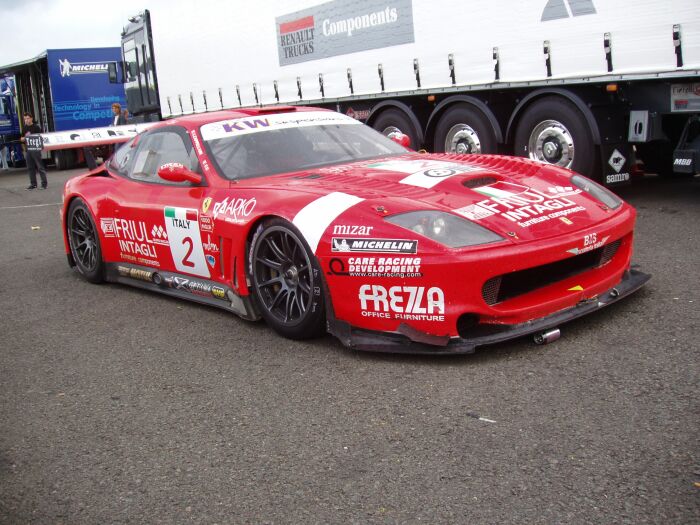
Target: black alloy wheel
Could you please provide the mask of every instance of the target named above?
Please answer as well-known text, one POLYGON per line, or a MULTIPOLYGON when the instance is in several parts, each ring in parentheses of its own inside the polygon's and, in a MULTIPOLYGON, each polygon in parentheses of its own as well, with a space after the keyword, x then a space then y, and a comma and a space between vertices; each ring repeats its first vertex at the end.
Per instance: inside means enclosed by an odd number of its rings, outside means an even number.
POLYGON ((88 281, 95 283, 103 282, 104 277, 104 265, 102 258, 100 242, 95 223, 89 210, 82 200, 76 199, 71 205, 68 212, 67 229, 71 254, 78 270, 88 281))
POLYGON ((283 336, 294 339, 304 339, 320 335, 324 327, 325 315, 320 268, 314 256, 298 230, 292 225, 282 219, 271 219, 263 224, 257 231, 252 241, 249 265, 254 293, 262 316, 273 329, 283 336))

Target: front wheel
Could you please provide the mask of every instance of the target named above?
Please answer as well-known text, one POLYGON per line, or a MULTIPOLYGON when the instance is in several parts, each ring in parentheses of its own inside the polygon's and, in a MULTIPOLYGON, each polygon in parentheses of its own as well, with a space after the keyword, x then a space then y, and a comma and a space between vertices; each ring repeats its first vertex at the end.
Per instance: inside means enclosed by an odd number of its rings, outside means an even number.
POLYGON ((102 258, 100 242, 94 219, 87 206, 81 199, 76 199, 71 204, 68 212, 66 225, 71 254, 78 270, 89 282, 98 283, 104 281, 104 264, 102 258))
POLYGON ((288 222, 280 219, 271 219, 261 225, 254 236, 250 247, 249 268, 253 292, 263 318, 279 334, 292 339, 307 339, 321 334, 325 326, 325 312, 320 269, 317 261, 299 231, 288 222))

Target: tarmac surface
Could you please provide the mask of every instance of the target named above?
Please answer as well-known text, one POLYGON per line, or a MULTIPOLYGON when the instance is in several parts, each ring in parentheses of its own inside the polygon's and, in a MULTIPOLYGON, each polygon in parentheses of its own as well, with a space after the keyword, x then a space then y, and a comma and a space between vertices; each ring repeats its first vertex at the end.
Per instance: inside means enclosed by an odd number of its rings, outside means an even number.
POLYGON ((49 172, 49 189, 28 191, 26 170, 0 173, 0 524, 227 523, 370 523, 687 524, 700 522, 700 481, 698 388, 700 375, 700 180, 647 177, 618 192, 639 210, 634 262, 654 277, 639 293, 598 313, 562 326, 562 339, 550 345, 536 346, 528 338, 479 350, 475 355, 444 358, 360 353, 348 350, 330 336, 309 342, 285 341, 262 323, 248 323, 222 311, 123 286, 89 284, 67 266, 58 215, 63 182, 79 172, 49 172))

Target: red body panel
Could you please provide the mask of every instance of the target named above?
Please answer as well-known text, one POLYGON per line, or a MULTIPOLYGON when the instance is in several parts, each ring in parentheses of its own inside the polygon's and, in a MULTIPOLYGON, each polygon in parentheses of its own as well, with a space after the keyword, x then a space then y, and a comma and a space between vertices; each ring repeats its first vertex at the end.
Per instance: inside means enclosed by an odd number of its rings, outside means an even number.
MULTIPOLYGON (((249 294, 246 282, 247 243, 260 219, 276 215, 296 225, 319 260, 336 318, 358 328, 395 333, 403 323, 429 335, 457 337, 459 320, 467 313, 483 324, 516 324, 550 315, 594 297, 616 285, 630 265, 635 213, 626 203, 613 211, 570 183, 571 172, 521 159, 493 156, 407 155, 232 182, 218 175, 201 144, 200 126, 209 122, 256 114, 254 110, 201 115, 167 121, 163 125, 184 127, 193 141, 206 183, 200 188, 141 183, 110 172, 104 167, 66 182, 63 216, 76 196, 87 202, 97 224, 105 262, 129 263, 221 282, 243 297, 249 294), (437 210, 466 218, 500 235, 504 240, 490 244, 453 249, 386 221, 387 217, 416 210, 437 210), (488 305, 482 289, 489 280, 544 266, 545 272, 572 256, 602 249, 620 239, 618 248, 603 264, 580 271, 488 305), (437 162, 464 166, 464 172, 450 173, 429 168, 437 162), (343 203, 339 214, 333 203, 343 203)), ((64 229, 66 252, 71 253, 64 229)))

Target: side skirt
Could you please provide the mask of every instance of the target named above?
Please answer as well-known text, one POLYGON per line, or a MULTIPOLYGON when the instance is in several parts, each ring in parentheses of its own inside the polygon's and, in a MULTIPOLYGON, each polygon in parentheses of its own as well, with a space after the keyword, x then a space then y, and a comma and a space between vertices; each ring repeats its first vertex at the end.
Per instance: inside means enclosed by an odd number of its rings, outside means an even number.
POLYGON ((220 308, 231 312, 247 320, 257 320, 261 317, 256 310, 249 296, 240 296, 231 288, 214 281, 171 272, 161 271, 146 267, 125 263, 107 263, 105 279, 110 282, 115 282, 157 292, 178 298, 220 308))

